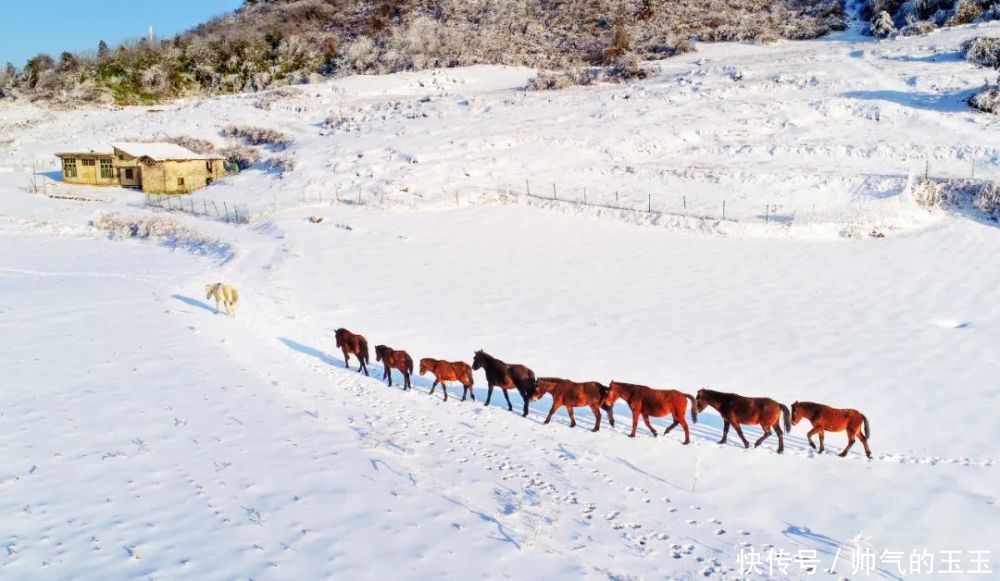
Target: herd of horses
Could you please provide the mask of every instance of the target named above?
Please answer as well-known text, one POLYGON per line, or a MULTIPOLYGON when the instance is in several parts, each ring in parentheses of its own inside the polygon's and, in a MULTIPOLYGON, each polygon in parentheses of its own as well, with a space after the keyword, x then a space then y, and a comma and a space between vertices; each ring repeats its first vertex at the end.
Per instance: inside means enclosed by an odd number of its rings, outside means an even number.
MULTIPOLYGON (((777 453, 784 451, 784 435, 802 420, 808 420, 812 426, 807 435, 809 445, 820 453, 824 451, 824 432, 847 432, 848 443, 839 456, 846 456, 857 438, 862 442, 867 458, 873 458, 868 443, 870 435, 868 419, 857 410, 836 408, 814 402, 795 402, 789 407, 770 398, 749 397, 701 388, 694 396, 675 390, 661 389, 615 381, 606 386, 596 381, 578 382, 556 377, 537 377, 526 365, 507 363, 480 350, 474 353, 472 365, 429 358, 420 359, 420 376, 429 372, 435 377, 430 394, 441 384, 444 400, 448 400, 447 381, 458 382, 463 386, 462 402, 470 395, 474 402, 473 371, 482 369, 486 375, 488 387, 485 405, 489 405, 495 388, 500 388, 511 412, 513 408, 508 391, 516 389, 523 401, 523 417, 528 415, 530 401, 540 399, 548 393, 552 398, 552 406, 544 422, 548 424, 557 410, 566 406, 571 428, 576 426, 574 408, 589 407, 595 417, 594 432, 600 429, 602 409, 606 414, 610 425, 614 427, 613 406, 619 399, 624 400, 632 412, 632 428, 629 437, 635 437, 640 417, 654 437, 658 435, 649 419, 670 416, 673 422, 663 431, 665 435, 680 424, 684 433, 684 444, 690 443, 689 426, 685 418, 689 403, 691 422, 697 423, 697 414, 712 406, 724 421, 720 444, 726 444, 731 427, 747 449, 750 445, 742 430, 742 425, 758 425, 764 434, 754 442, 757 448, 774 432, 778 441, 777 453), (819 448, 812 440, 818 434, 819 448)), ((414 370, 413 358, 405 351, 378 344, 375 348, 377 361, 383 364, 383 377, 392 387, 392 369, 399 371, 404 377, 403 390, 411 389, 410 377, 414 370)), ((335 333, 336 346, 342 350, 345 367, 349 368, 350 354, 359 360, 358 371, 368 375, 369 350, 367 339, 340 327, 335 333)))

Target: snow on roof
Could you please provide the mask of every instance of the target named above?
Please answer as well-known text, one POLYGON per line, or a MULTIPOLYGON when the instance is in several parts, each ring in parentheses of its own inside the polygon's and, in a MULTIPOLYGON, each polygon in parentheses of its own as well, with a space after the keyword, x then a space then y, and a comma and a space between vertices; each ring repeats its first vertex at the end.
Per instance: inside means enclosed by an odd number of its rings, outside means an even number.
POLYGON ((119 143, 113 143, 112 146, 134 157, 148 157, 156 161, 188 159, 215 159, 219 158, 197 153, 188 149, 172 143, 129 143, 121 142, 119 143))

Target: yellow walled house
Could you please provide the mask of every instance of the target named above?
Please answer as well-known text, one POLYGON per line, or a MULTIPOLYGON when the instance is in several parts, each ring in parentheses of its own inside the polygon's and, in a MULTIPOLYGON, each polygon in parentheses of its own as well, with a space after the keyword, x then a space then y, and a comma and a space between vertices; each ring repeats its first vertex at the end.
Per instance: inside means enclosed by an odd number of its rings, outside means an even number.
POLYGON ((148 193, 173 194, 185 194, 206 186, 225 175, 224 158, 199 154, 173 143, 114 143, 110 153, 86 152, 56 153, 62 164, 63 181, 67 183, 102 186, 116 186, 136 188, 148 193))

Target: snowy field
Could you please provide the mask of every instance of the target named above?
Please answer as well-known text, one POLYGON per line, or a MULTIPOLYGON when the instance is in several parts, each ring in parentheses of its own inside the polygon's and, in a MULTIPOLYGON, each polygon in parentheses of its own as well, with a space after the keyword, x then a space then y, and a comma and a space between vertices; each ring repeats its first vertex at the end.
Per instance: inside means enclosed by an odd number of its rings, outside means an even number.
POLYGON ((0 186, 0 438, 0 578, 554 578, 807 578, 806 565, 817 565, 816 578, 938 578, 951 567, 970 573, 1000 567, 1000 449, 993 437, 1000 340, 1000 230, 993 224, 921 209, 905 201, 906 176, 927 157, 935 175, 962 175, 976 158, 976 175, 1000 175, 1000 122, 966 110, 960 96, 982 82, 982 73, 957 58, 960 42, 995 25, 877 44, 847 39, 755 46, 717 45, 663 64, 655 78, 638 84, 529 95, 516 90, 531 71, 480 68, 350 79, 293 89, 289 96, 244 95, 148 108, 46 112, 28 107, 3 108, 0 186), (420 357, 470 360, 475 348, 532 367, 539 376, 636 382, 694 392, 701 387, 861 409, 871 421, 873 461, 857 447, 842 460, 843 434, 827 435, 828 454, 816 455, 805 441, 806 424, 795 426, 780 457, 772 439, 757 450, 718 444, 722 421, 711 409, 701 414, 686 448, 679 434, 629 439, 630 413, 617 405, 617 425, 591 434, 588 410, 571 430, 564 412, 545 427, 549 398, 534 403, 528 419, 507 411, 499 394, 484 408, 485 376, 476 373, 476 402, 429 396, 426 376, 409 393, 345 369, 331 332, 341 325, 420 357), (52 152, 164 132, 213 138, 227 122, 273 126, 294 135, 297 169, 281 177, 252 169, 195 195, 253 206, 256 220, 244 226, 140 208, 135 193, 47 184, 44 195, 25 192, 32 159, 54 171, 52 152), (709 228, 706 234, 638 226, 623 218, 513 204, 455 203, 454 194, 517 186, 525 176, 591 192, 653 192, 663 204, 683 194, 691 204, 840 208, 860 197, 894 200, 893 235, 880 239, 709 228), (158 220, 180 236, 128 241, 90 225, 113 213, 124 223, 158 220), (236 319, 213 315, 202 286, 218 279, 237 285, 242 295, 236 319), (360 190, 373 201, 386 193, 400 204, 329 204, 331 194, 360 190), (323 126, 333 114, 354 120, 348 129, 323 126))

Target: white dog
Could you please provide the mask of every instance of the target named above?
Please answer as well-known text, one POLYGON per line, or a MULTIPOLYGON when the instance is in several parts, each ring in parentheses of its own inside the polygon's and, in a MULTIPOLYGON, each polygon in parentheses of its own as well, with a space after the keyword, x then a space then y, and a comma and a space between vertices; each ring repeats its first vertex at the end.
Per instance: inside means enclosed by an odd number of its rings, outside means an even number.
POLYGON ((238 293, 235 287, 218 282, 213 284, 205 284, 206 295, 206 299, 215 298, 215 311, 217 315, 219 311, 219 303, 222 302, 225 307, 227 315, 233 317, 235 316, 235 308, 238 301, 238 293))

